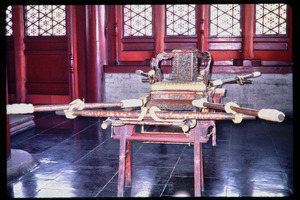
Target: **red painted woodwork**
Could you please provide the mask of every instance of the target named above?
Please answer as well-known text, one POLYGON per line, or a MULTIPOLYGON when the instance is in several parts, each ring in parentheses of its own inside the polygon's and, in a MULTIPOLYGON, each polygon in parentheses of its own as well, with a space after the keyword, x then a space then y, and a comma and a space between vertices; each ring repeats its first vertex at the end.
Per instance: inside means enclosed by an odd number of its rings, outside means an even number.
MULTIPOLYGON (((8 94, 15 94, 16 92, 16 81, 15 77, 16 77, 15 69, 14 48, 14 42, 13 37, 9 37, 7 38, 6 39, 6 68, 7 78, 8 90, 8 94)), ((9 98, 9 100, 13 100, 14 102, 14 98, 9 98)))
POLYGON ((196 37, 192 37, 183 39, 178 37, 166 37, 165 40, 165 51, 170 51, 174 49, 185 48, 197 48, 197 39, 196 37))
POLYGON ((77 54, 78 74, 78 93, 79 91, 78 97, 81 99, 86 99, 87 95, 87 83, 86 78, 87 80, 86 59, 87 54, 86 49, 86 32, 82 30, 85 30, 85 21, 86 23, 85 16, 85 6, 83 5, 77 5, 75 6, 76 10, 76 21, 77 47, 77 54))
POLYGON ((27 94, 27 98, 26 96, 27 102, 31 102, 36 105, 43 104, 65 104, 70 103, 70 96, 68 95, 54 95, 32 94, 27 94))
POLYGON ((75 6, 67 6, 68 11, 69 15, 69 20, 70 26, 68 26, 69 31, 67 32, 68 34, 68 43, 69 67, 70 73, 69 71, 70 76, 69 81, 70 79, 70 85, 69 83, 71 94, 71 98, 72 100, 77 99, 79 94, 78 87, 78 80, 77 55, 77 40, 76 23, 76 19, 75 6))
MULTIPOLYGON (((197 37, 176 37, 164 36, 164 41, 165 51, 171 50, 177 48, 195 48, 207 50, 211 53, 214 61, 225 61, 232 62, 233 59, 252 59, 257 58, 263 61, 281 61, 292 62, 291 44, 292 38, 291 7, 289 7, 288 17, 289 16, 288 24, 289 22, 289 38, 275 37, 267 37, 261 38, 253 36, 254 10, 254 4, 244 4, 242 11, 242 19, 241 17, 243 32, 241 37, 223 37, 225 38, 208 37, 208 11, 209 5, 197 5, 197 37)), ((152 44, 152 39, 122 39, 122 28, 121 24, 122 18, 121 16, 122 12, 121 6, 117 6, 116 14, 117 13, 116 19, 118 24, 117 28, 118 46, 118 55, 119 61, 124 62, 138 61, 142 62, 151 58, 151 50, 157 45, 155 40, 152 44)), ((236 69, 230 70, 228 65, 224 68, 222 65, 222 71, 236 71, 236 69)), ((282 66, 278 68, 276 68, 275 73, 281 73, 282 66)), ((154 21, 154 34, 158 26, 154 21)), ((264 69, 267 73, 271 73, 270 67, 269 69, 264 69)), ((291 69, 283 70, 283 74, 287 71, 291 71, 291 69)), ((114 67, 113 71, 118 70, 114 67)))
POLYGON ((165 26, 165 20, 161 20, 164 19, 165 19, 165 6, 163 5, 153 5, 153 9, 154 15, 153 13, 154 23, 154 52, 153 56, 157 55, 159 53, 164 51, 164 44, 165 26))
POLYGON ((197 26, 198 40, 198 49, 201 51, 206 51, 207 49, 207 31, 208 25, 207 20, 205 20, 207 17, 208 16, 207 7, 206 5, 198 5, 197 13, 198 13, 197 23, 198 27, 197 26))
POLYGON ((154 40, 153 38, 149 38, 133 39, 127 38, 125 39, 121 39, 122 44, 121 45, 121 51, 125 52, 130 51, 153 51, 154 49, 154 40))
POLYGON ((67 37, 63 36, 45 37, 35 37, 24 36, 24 21, 23 6, 13 6, 13 13, 14 35, 7 39, 8 59, 8 64, 7 68, 8 78, 8 86, 9 100, 15 102, 30 102, 37 104, 65 103, 70 102, 69 92, 68 49, 67 37))
POLYGON ((23 37, 24 39, 23 18, 23 7, 21 6, 12 6, 13 20, 14 45, 14 58, 15 64, 16 88, 16 92, 15 101, 18 102, 25 102, 26 98, 26 91, 25 84, 26 80, 25 71, 25 63, 24 48, 24 44, 23 37))
MULTIPOLYGON (((161 130, 162 126, 155 128, 160 130, 158 135, 157 132, 152 132, 155 134, 152 134, 146 130, 145 132, 141 133, 135 133, 135 125, 114 126, 114 134, 112 137, 117 140, 120 140, 119 157, 119 167, 118 184, 118 188, 117 193, 118 197, 123 197, 124 193, 124 185, 131 185, 131 163, 130 142, 131 140, 136 141, 166 143, 185 143, 194 145, 194 196, 201 196, 201 191, 204 191, 204 181, 203 164, 202 147, 202 143, 206 143, 209 139, 208 132, 208 128, 215 125, 213 121, 209 120, 205 121, 198 121, 196 127, 190 130, 187 134, 183 134, 183 132, 179 132, 175 131, 170 134, 161 130)), ((173 127, 167 127, 172 129, 173 127)))
POLYGON ((68 84, 68 67, 67 53, 66 51, 59 54, 41 54, 37 51, 36 53, 29 52, 28 54, 26 51, 26 59, 27 69, 26 67, 27 82, 32 84, 36 83, 37 84, 52 84, 63 83, 68 84))
POLYGON ((88 88, 87 95, 87 102, 103 102, 103 65, 107 63, 106 56, 106 52, 105 29, 105 22, 104 18, 105 14, 105 9, 104 5, 90 5, 86 7, 86 34, 87 56, 88 54, 87 61, 87 88, 88 88))
POLYGON ((107 55, 107 60, 108 64, 112 64, 117 63, 117 57, 116 50, 117 52, 116 41, 117 36, 116 27, 117 29, 115 18, 116 13, 115 12, 116 6, 114 5, 106 5, 106 19, 105 17, 106 23, 106 30, 107 28, 106 35, 107 41, 110 41, 108 45, 107 43, 107 50, 108 48, 107 55))
MULTIPOLYGON (((117 50, 118 56, 118 61, 143 61, 147 59, 151 59, 153 56, 153 52, 154 46, 148 39, 149 43, 136 45, 136 44, 141 42, 139 41, 145 39, 143 38, 135 39, 135 42, 134 42, 130 44, 125 44, 130 42, 130 39, 125 38, 122 38, 122 28, 121 24, 122 20, 122 6, 117 4, 116 9, 117 29, 117 46, 118 52, 117 50), (129 46, 135 46, 135 45, 140 49, 135 49, 132 47, 128 49, 129 46)), ((151 38, 152 40, 153 42, 153 38, 151 38)))
MULTIPOLYGON (((292 10, 289 6, 288 37, 253 37, 253 58, 260 58, 263 65, 268 61, 273 61, 271 66, 260 66, 244 67, 227 65, 235 59, 243 59, 246 55, 244 47, 251 47, 244 44, 246 40, 246 34, 239 38, 216 38, 208 37, 208 5, 197 5, 197 37, 165 37, 163 24, 157 22, 159 17, 155 14, 153 22, 154 37, 138 39, 130 38, 122 38, 122 29, 121 25, 122 13, 121 5, 109 5, 103 6, 103 12, 98 10, 98 14, 93 14, 94 19, 98 17, 101 31, 94 34, 102 37, 98 43, 88 42, 93 31, 88 30, 93 25, 88 18, 90 14, 86 12, 86 6, 77 5, 72 7, 72 13, 67 9, 67 24, 69 37, 25 37, 22 46, 20 36, 15 35, 7 38, 7 73, 9 101, 15 101, 25 91, 25 101, 42 104, 56 103, 66 103, 71 100, 71 96, 88 99, 88 93, 101 96, 102 73, 127 73, 134 73, 136 69, 149 70, 149 61, 155 53, 155 48, 166 51, 177 48, 195 48, 207 50, 211 53, 213 61, 217 61, 212 68, 212 73, 238 73, 258 71, 265 73, 292 73, 292 66, 281 64, 292 63, 292 10), (91 71, 91 59, 95 63, 102 63, 96 71, 91 71), (15 55, 16 46, 20 49, 24 48, 23 55, 19 56, 15 55), (25 71, 15 70, 15 66, 19 68, 23 61, 25 71), (97 53, 91 54, 92 48, 98 48, 97 53), (104 63, 110 64, 102 69, 104 63), (93 87, 98 84, 97 89, 93 87), (76 81, 76 71, 78 77, 76 81), (75 68, 77 63, 77 71, 75 68)), ((161 67, 163 73, 171 73, 171 67, 168 63, 161 67)), ((165 14, 161 9, 164 5, 155 5, 153 11, 155 13, 165 14)), ((18 21, 23 20, 23 14, 16 13, 12 19, 18 21)), ((242 9, 243 19, 247 19, 249 10, 242 9)), ((17 34, 22 31, 14 25, 17 34)), ((243 30, 251 27, 244 25, 243 30)), ((253 6, 245 4, 244 7, 253 6)))
POLYGON ((242 24, 242 53, 243 59, 252 59, 254 58, 253 49, 253 33, 254 15, 254 5, 252 4, 243 4, 242 11, 243 9, 242 24))

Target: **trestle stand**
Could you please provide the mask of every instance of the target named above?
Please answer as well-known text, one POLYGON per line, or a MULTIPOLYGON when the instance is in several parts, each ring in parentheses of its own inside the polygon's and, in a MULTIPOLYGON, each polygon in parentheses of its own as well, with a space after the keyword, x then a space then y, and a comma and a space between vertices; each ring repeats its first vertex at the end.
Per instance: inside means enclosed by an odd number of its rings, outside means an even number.
POLYGON ((178 134, 170 135, 164 135, 163 131, 160 136, 155 137, 150 135, 144 134, 140 138, 139 133, 135 133, 135 125, 130 125, 114 126, 114 130, 115 134, 114 138, 120 140, 119 163, 118 190, 118 197, 124 197, 124 186, 131 186, 131 156, 130 141, 133 140, 148 142, 152 142, 150 141, 165 143, 163 142, 186 143, 192 143, 194 146, 194 196, 201 196, 201 192, 204 191, 204 179, 203 164, 202 147, 202 143, 206 143, 211 135, 213 135, 214 131, 214 126, 215 124, 213 120, 198 120, 196 126, 190 130, 187 134, 179 135, 178 134), (182 137, 184 135, 187 137, 182 137), (209 128, 212 127, 212 129, 209 128))
POLYGON ((116 132, 121 135, 120 140, 119 161, 119 168, 118 183, 118 187, 117 196, 119 197, 123 197, 124 195, 124 186, 131 186, 131 156, 130 141, 126 139, 128 135, 130 135, 134 132, 135 125, 127 125, 123 126, 120 126, 114 127, 115 131, 116 132))

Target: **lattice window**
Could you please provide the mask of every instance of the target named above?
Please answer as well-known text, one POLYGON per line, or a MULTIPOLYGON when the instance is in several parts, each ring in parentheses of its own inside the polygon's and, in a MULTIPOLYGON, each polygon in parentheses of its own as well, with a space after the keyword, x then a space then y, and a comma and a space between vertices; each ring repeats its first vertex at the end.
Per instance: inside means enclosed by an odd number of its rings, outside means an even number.
POLYGON ((12 6, 8 6, 6 10, 6 30, 5 35, 8 36, 12 36, 13 34, 13 29, 12 14, 12 6))
POLYGON ((27 5, 29 6, 25 6, 25 32, 27 36, 62 36, 66 35, 66 9, 64 5, 27 5))
POLYGON ((152 6, 150 5, 124 5, 123 8, 123 32, 125 37, 132 36, 152 36, 152 6))
POLYGON ((166 5, 166 35, 171 36, 182 36, 180 35, 187 36, 192 36, 196 35, 196 5, 192 5, 190 4, 188 5, 166 5))
POLYGON ((255 14, 255 34, 258 35, 266 35, 264 36, 271 35, 286 35, 287 33, 287 5, 285 4, 258 4, 256 5, 255 14))
POLYGON ((238 4, 212 4, 210 7, 210 36, 221 37, 226 36, 230 36, 237 37, 241 36, 241 6, 238 4))

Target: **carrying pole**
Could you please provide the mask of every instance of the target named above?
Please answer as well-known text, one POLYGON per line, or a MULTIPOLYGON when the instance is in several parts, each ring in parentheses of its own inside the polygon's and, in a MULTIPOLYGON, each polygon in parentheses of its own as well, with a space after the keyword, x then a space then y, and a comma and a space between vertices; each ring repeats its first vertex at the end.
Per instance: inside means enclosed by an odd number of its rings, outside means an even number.
MULTIPOLYGON (((155 112, 156 118, 157 117, 164 120, 177 119, 183 120, 187 119, 208 120, 231 120, 235 118, 236 117, 232 114, 224 113, 217 113, 195 112, 178 112, 168 111, 164 112, 158 111, 159 112, 155 112)), ((66 111, 73 115, 79 116, 90 117, 110 117, 119 118, 130 119, 134 120, 135 118, 137 121, 141 114, 141 111, 118 111, 98 110, 74 110, 70 111, 66 111)), ((144 119, 153 119, 153 115, 149 114, 151 113, 146 113, 144 117, 144 119)), ((244 120, 245 119, 255 119, 255 117, 253 116, 247 115, 243 115, 244 120)), ((64 111, 56 111, 57 116, 58 115, 64 115, 67 113, 64 111)))
POLYGON ((21 103, 17 104, 11 104, 7 105, 7 114, 27 114, 37 112, 55 111, 60 110, 71 110, 75 109, 78 110, 87 109, 104 108, 119 107, 123 108, 136 107, 140 107, 143 105, 143 101, 140 99, 132 99, 122 100, 121 102, 115 103, 85 103, 79 99, 77 99, 68 104, 46 105, 37 105, 21 103))
POLYGON ((255 116, 265 120, 277 122, 282 122, 285 118, 285 114, 282 112, 275 109, 263 109, 259 110, 241 107, 239 107, 236 103, 232 102, 230 102, 224 105, 225 104, 212 103, 199 100, 194 100, 193 103, 194 106, 202 108, 210 108, 216 110, 220 110, 225 111, 225 112, 234 114, 237 113, 241 113, 247 115, 255 116))
POLYGON ((225 83, 237 82, 237 84, 238 82, 241 86, 246 80, 243 79, 251 78, 255 78, 261 75, 261 73, 259 72, 254 72, 252 73, 240 76, 235 76, 234 78, 230 78, 224 79, 223 80, 219 79, 212 81, 209 82, 213 85, 211 86, 219 86, 225 83))

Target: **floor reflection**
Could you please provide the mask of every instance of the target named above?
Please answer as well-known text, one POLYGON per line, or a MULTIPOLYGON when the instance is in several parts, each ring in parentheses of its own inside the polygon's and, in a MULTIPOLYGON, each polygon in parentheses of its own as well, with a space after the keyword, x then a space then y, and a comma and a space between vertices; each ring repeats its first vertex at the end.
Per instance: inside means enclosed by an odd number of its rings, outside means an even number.
MULTIPOLYGON (((11 148, 27 150, 40 164, 33 170, 19 178, 7 182, 7 194, 13 198, 52 197, 117 197, 119 142, 110 138, 110 129, 103 131, 101 127, 102 119, 80 117, 73 121, 67 121, 63 118, 48 113, 48 117, 37 114, 35 118, 37 126, 35 130, 11 138, 11 148)), ((202 195, 206 197, 246 197, 250 196, 259 197, 273 197, 290 196, 293 192, 293 120, 286 119, 282 124, 266 122, 260 120, 246 121, 237 126, 230 121, 217 122, 217 146, 212 147, 210 139, 203 147, 204 169, 204 191, 202 195)), ((156 144, 133 141, 131 145, 132 153, 132 187, 125 187, 125 197, 172 197, 181 191, 183 196, 194 196, 193 146, 174 144, 156 144)))

